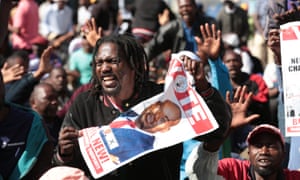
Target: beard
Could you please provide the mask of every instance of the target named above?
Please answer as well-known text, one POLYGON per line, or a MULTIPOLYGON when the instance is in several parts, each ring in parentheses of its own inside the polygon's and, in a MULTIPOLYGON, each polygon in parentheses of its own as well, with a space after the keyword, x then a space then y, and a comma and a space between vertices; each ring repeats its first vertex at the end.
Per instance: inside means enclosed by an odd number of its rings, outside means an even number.
POLYGON ((115 96, 119 94, 121 90, 121 85, 119 84, 113 88, 109 88, 105 87, 102 86, 102 92, 107 95, 110 96, 115 96))
POLYGON ((267 177, 274 173, 274 170, 271 168, 260 168, 254 167, 254 169, 259 175, 263 177, 267 177))

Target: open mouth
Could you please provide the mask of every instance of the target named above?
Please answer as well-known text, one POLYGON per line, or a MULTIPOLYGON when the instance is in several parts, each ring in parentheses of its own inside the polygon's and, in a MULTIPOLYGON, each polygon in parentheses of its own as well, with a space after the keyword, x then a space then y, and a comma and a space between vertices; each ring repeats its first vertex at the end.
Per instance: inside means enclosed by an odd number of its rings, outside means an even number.
POLYGON ((262 166, 269 166, 272 162, 268 159, 259 159, 258 162, 259 165, 262 166))
POLYGON ((106 77, 102 77, 102 85, 105 86, 110 87, 115 86, 117 81, 116 80, 115 76, 104 76, 106 77))

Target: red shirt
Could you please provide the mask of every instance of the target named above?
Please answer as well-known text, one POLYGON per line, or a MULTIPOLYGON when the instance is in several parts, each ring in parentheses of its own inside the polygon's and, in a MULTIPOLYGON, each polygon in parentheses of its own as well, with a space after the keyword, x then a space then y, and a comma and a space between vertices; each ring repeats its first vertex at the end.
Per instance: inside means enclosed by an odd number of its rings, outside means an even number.
POLYGON ((30 41, 39 36, 38 27, 39 29, 39 20, 38 7, 37 3, 33 0, 21 0, 19 3, 13 16, 13 27, 15 27, 20 28, 20 32, 18 34, 14 33, 13 32, 12 39, 12 43, 14 48, 21 49, 31 49, 31 45, 30 41))
MULTIPOLYGON (((241 160, 233 158, 225 158, 218 161, 218 175, 222 176, 227 180, 251 180, 251 178, 249 172, 250 165, 250 161, 246 160, 241 160)), ((293 171, 286 169, 283 170, 283 171, 285 178, 285 180, 296 180, 300 179, 300 171, 293 171)))

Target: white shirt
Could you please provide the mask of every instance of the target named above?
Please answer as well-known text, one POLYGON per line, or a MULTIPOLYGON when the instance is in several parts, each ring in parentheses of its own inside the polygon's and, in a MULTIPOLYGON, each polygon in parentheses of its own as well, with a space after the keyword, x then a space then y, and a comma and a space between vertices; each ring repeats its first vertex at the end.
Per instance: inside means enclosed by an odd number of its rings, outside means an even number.
POLYGON ((85 24, 85 22, 91 18, 92 6, 90 6, 87 8, 84 6, 80 6, 77 11, 78 15, 77 19, 78 27, 80 27, 85 24))
POLYGON ((66 5, 65 5, 63 9, 59 10, 58 7, 57 3, 53 3, 55 4, 52 4, 49 10, 46 14, 44 21, 42 23, 42 27, 41 34, 46 37, 47 37, 49 33, 53 33, 57 35, 61 35, 66 33, 72 30, 73 26, 73 22, 72 17, 73 13, 71 8, 66 5))

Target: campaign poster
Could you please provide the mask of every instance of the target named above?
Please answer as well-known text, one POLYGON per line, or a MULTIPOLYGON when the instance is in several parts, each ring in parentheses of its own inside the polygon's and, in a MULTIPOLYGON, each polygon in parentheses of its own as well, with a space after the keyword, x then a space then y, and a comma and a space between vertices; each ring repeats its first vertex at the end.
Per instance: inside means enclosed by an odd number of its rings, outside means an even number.
POLYGON ((285 124, 286 136, 300 136, 300 85, 299 81, 300 75, 300 22, 291 22, 280 26, 281 31, 280 32, 281 53, 282 73, 284 99, 285 117, 285 124))

